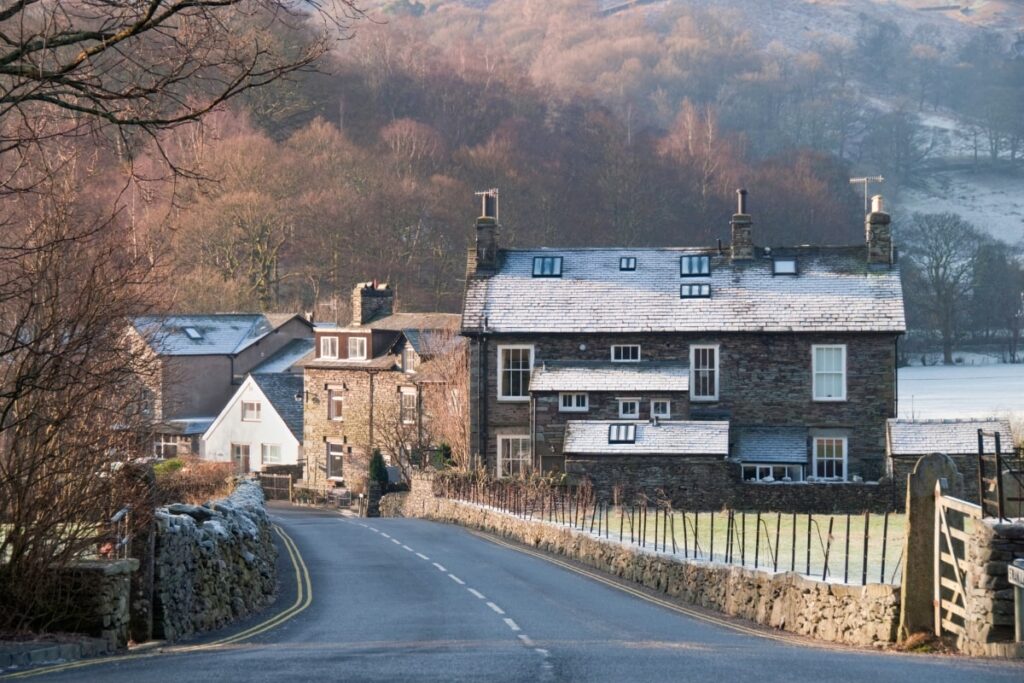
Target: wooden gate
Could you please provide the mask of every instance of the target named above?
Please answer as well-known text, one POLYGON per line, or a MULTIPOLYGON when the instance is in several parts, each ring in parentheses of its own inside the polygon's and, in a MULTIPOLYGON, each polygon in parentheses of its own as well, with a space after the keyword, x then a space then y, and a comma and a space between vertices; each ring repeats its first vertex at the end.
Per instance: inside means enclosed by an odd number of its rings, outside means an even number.
POLYGON ((291 475, 280 475, 260 473, 259 480, 264 491, 265 497, 269 500, 277 500, 292 501, 292 496, 293 484, 291 475))
POLYGON ((972 525, 982 518, 982 511, 980 506, 944 494, 941 481, 936 484, 935 495, 934 586, 935 633, 940 636, 945 633, 960 636, 964 635, 968 610, 968 594, 966 584, 966 572, 965 551, 972 525))

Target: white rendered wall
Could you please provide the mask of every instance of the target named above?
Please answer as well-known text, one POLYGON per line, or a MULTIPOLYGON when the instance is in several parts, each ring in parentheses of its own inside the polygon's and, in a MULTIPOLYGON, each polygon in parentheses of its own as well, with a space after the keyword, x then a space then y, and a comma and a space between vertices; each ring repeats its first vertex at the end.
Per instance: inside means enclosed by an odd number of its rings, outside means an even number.
POLYGON ((281 453, 280 462, 271 464, 294 465, 300 460, 302 447, 255 383, 248 377, 243 383, 213 424, 201 439, 201 457, 208 460, 228 462, 231 458, 231 447, 232 443, 249 445, 250 471, 261 471, 263 466, 262 459, 262 444, 279 444, 281 453), (241 401, 258 401, 261 405, 261 421, 241 421, 241 401))

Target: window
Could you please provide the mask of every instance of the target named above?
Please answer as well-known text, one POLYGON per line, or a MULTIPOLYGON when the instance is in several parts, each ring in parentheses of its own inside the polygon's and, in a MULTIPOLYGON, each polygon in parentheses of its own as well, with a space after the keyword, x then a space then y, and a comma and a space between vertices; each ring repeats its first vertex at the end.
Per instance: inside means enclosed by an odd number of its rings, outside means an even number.
POLYGON ((652 400, 651 405, 651 414, 652 418, 655 417, 662 419, 667 419, 671 417, 670 401, 666 400, 652 400))
POLYGON ((782 257, 773 259, 773 275, 797 275, 797 262, 795 257, 782 257))
POLYGON ((522 476, 528 471, 530 464, 530 440, 528 436, 522 435, 515 435, 511 436, 500 436, 498 442, 498 455, 497 472, 499 477, 522 476))
POLYGON ((813 462, 813 472, 816 480, 835 481, 846 481, 847 441, 845 437, 816 437, 814 441, 813 462))
POLYGON ((641 355, 641 349, 640 345, 613 345, 611 348, 611 360, 615 362, 639 362, 641 355))
POLYGON ((415 369, 414 355, 411 346, 407 345, 402 349, 401 356, 401 369, 407 373, 412 373, 415 369))
POLYGON ((588 393, 583 393, 574 392, 572 393, 561 393, 559 396, 559 408, 560 412, 587 412, 589 408, 588 403, 588 393))
POLYGON ((400 419, 403 424, 411 424, 415 423, 417 414, 417 394, 415 389, 402 388, 400 391, 400 419))
POLYGON ((257 401, 241 401, 241 417, 242 421, 252 421, 257 422, 261 420, 261 404, 257 401))
POLYGON ((250 446, 247 444, 241 444, 231 443, 231 451, 232 461, 240 471, 246 472, 249 471, 250 446))
POLYGON ((690 349, 690 393, 692 401, 717 401, 719 396, 719 368, 718 364, 719 356, 717 345, 692 345, 690 349))
POLYGON ((772 482, 798 482, 803 480, 803 465, 772 465, 744 464, 742 468, 743 481, 772 482))
POLYGON ((620 271, 635 271, 637 264, 637 259, 634 257, 620 257, 619 268, 620 271))
POLYGON ((203 335, 194 327, 191 326, 183 328, 184 333, 192 340, 199 340, 203 338, 203 335))
POLYGON ((528 400, 530 374, 533 366, 533 346, 498 346, 498 353, 499 362, 498 371, 498 399, 506 401, 524 401, 528 400))
POLYGON ((156 434, 154 441, 154 457, 163 459, 172 458, 178 456, 178 438, 176 435, 156 434))
POLYGON ((639 417, 639 401, 636 399, 619 399, 619 418, 638 419, 639 417))
POLYGON ((710 297, 710 284, 682 284, 680 287, 680 298, 706 298, 710 297))
POLYGON ((350 337, 348 340, 348 358, 351 360, 365 360, 367 357, 367 341, 365 337, 350 337))
POLYGON ((705 255, 683 255, 680 261, 680 275, 683 277, 697 277, 710 275, 710 257, 705 255))
POLYGON ((813 398, 817 401, 846 401, 846 345, 812 345, 813 384, 813 398))
POLYGON ((343 463, 344 447, 342 443, 327 443, 327 478, 334 480, 340 480, 343 476, 343 463))
POLYGON ((261 459, 263 464, 279 464, 281 461, 281 450, 280 445, 272 444, 261 444, 261 459))
POLYGON ((631 424, 613 424, 609 426, 609 444, 614 444, 618 443, 622 444, 631 443, 635 443, 635 425, 631 424))
POLYGON ((545 257, 534 257, 533 264, 533 277, 561 277, 562 273, 562 256, 547 256, 545 257))
POLYGON ((344 399, 341 391, 334 389, 328 389, 328 419, 334 421, 340 421, 344 419, 344 399))
POLYGON ((326 359, 338 359, 338 337, 334 336, 325 336, 320 338, 320 357, 326 359))

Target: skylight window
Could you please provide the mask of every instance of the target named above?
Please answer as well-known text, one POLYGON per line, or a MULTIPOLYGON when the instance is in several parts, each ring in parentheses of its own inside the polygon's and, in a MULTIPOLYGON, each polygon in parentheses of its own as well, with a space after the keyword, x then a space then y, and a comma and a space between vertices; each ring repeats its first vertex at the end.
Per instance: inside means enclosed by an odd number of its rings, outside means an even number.
POLYGON ((534 257, 533 264, 533 277, 561 277, 562 273, 562 256, 546 256, 544 257, 534 257))
POLYGON ((636 271, 637 260, 635 257, 620 257, 619 267, 620 271, 636 271))
POLYGON ((797 262, 795 257, 781 257, 773 259, 773 275, 797 275, 797 262))
POLYGON ((706 298, 710 297, 710 284, 683 284, 680 288, 680 298, 706 298))
POLYGON ((683 255, 680 261, 680 275, 683 277, 697 277, 710 275, 710 257, 706 255, 683 255))
POLYGON ((609 427, 609 444, 628 444, 635 443, 635 432, 636 426, 633 424, 611 424, 609 427))
POLYGON ((194 327, 191 326, 183 328, 184 333, 192 340, 199 340, 203 338, 203 335, 194 327))

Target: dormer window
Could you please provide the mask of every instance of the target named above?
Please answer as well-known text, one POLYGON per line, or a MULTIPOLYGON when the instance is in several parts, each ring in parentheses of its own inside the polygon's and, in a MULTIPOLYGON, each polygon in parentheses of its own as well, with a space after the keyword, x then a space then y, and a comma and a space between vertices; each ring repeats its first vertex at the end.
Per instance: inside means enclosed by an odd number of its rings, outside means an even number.
POLYGON ((637 261, 636 257, 620 257, 619 266, 619 271, 636 271, 637 261))
POLYGON ((773 260, 773 275, 797 275, 797 261, 795 257, 778 257, 773 260))
POLYGON ((710 284, 683 284, 680 288, 680 298, 706 298, 710 297, 710 284))
POLYGON ((680 261, 680 277, 698 277, 710 275, 710 257, 706 255, 683 255, 680 261))
POLYGON ((325 336, 320 338, 320 357, 323 359, 338 359, 338 337, 334 336, 325 336))
POLYGON ((562 256, 545 256, 543 257, 534 257, 533 264, 533 277, 547 277, 560 278, 562 274, 562 256))
POLYGON ((630 444, 635 443, 635 430, 636 428, 634 424, 613 424, 609 426, 609 436, 608 438, 609 444, 630 444))
POLYGON ((183 328, 184 333, 192 340, 199 340, 203 338, 203 335, 194 327, 189 326, 183 328))
POLYGON ((367 343, 365 337, 350 337, 348 341, 348 358, 351 360, 366 360, 367 356, 367 343))

